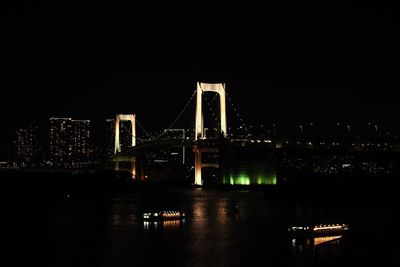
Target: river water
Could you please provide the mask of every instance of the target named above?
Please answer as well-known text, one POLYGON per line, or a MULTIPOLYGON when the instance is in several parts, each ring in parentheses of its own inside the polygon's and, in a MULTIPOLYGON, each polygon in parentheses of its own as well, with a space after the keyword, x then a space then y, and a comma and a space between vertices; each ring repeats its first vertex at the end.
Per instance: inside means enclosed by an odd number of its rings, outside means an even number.
POLYGON ((268 198, 268 191, 255 189, 249 190, 240 190, 185 188, 170 186, 144 186, 127 190, 110 190, 105 193, 84 195, 69 189, 57 190, 55 194, 50 194, 44 189, 35 192, 23 190, 20 194, 8 193, 9 189, 3 187, 3 233, 6 249, 2 251, 8 257, 6 266, 21 266, 26 265, 45 266, 335 266, 347 264, 378 264, 382 266, 400 266, 400 247, 396 204, 376 200, 330 201, 325 203, 318 201, 303 201, 268 198), (348 234, 333 242, 316 246, 294 240, 288 236, 287 228, 294 225, 321 223, 348 223, 350 228, 348 234), (146 223, 141 219, 143 211, 180 209, 187 214, 186 220, 163 223, 146 223))

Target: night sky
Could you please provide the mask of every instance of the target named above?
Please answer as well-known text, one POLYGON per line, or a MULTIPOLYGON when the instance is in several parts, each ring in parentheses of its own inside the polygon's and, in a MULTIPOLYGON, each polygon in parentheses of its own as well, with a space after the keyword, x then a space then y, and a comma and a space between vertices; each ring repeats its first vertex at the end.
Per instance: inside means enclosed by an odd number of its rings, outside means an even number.
POLYGON ((290 5, 243 8, 239 5, 234 11, 218 9, 192 9, 182 12, 171 7, 146 7, 97 1, 85 3, 61 0, 57 1, 9 1, 0 8, 1 50, 0 54, 1 122, 2 147, 12 141, 8 139, 11 130, 32 123, 41 124, 47 122, 50 116, 70 116, 74 118, 101 121, 118 113, 136 113, 141 123, 150 129, 163 129, 176 116, 195 89, 197 81, 226 82, 228 92, 244 117, 257 123, 312 121, 319 123, 342 121, 359 122, 375 121, 390 128, 397 127, 398 99, 396 92, 400 87, 399 10, 379 8, 357 8, 353 5, 337 6, 290 5))

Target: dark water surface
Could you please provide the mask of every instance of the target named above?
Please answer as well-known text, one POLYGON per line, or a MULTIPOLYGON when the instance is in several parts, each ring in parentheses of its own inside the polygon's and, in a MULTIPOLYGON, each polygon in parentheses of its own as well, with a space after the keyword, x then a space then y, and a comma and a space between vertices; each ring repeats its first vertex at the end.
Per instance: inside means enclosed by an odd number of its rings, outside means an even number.
MULTIPOLYGON (((368 199, 357 199, 356 193, 353 201, 321 201, 317 199, 309 201, 276 199, 270 197, 262 190, 226 190, 149 186, 128 190, 104 190, 95 194, 76 193, 73 189, 60 190, 51 195, 47 189, 39 189, 30 185, 31 190, 11 191, 3 186, 3 228, 4 243, 2 266, 190 266, 334 266, 374 264, 381 266, 400 266, 399 224, 397 203, 378 201, 379 195, 373 195, 368 199), (350 224, 350 232, 338 241, 317 246, 295 241, 287 235, 287 226, 320 222, 329 223, 342 222, 350 224), (145 210, 178 209, 186 211, 187 217, 184 222, 144 223, 140 216, 145 210)), ((340 194, 332 198, 340 198, 340 194)))

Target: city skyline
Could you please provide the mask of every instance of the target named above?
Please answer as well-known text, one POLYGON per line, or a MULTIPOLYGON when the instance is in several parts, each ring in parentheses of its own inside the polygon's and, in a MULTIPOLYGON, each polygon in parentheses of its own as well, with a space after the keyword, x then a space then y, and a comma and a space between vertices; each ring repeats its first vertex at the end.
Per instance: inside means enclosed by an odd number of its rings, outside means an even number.
POLYGON ((225 82, 228 93, 241 113, 250 123, 257 124, 312 122, 322 125, 339 122, 363 123, 372 122, 386 125, 391 129, 399 129, 395 116, 397 109, 396 91, 400 84, 398 76, 400 56, 397 51, 398 43, 394 34, 400 23, 389 8, 357 8, 352 6, 331 8, 324 7, 318 12, 308 6, 299 5, 292 8, 270 7, 265 14, 255 14, 253 19, 242 23, 241 27, 235 27, 236 16, 229 17, 230 27, 223 28, 220 19, 209 22, 191 31, 155 27, 138 23, 143 17, 128 14, 134 6, 126 6, 126 12, 114 5, 107 6, 100 2, 95 10, 110 15, 105 19, 89 11, 93 6, 84 3, 79 10, 74 8, 74 4, 57 6, 43 4, 38 7, 28 2, 21 5, 9 4, 2 25, 5 30, 4 36, 1 86, 5 89, 0 115, 5 129, 1 133, 2 146, 7 145, 12 130, 31 123, 44 124, 49 117, 71 117, 101 122, 105 118, 112 118, 117 114, 136 114, 146 128, 162 130, 168 126, 158 123, 174 120, 196 87, 196 82, 225 82))
MULTIPOLYGON (((100 160, 111 157, 117 152, 125 151, 137 142, 139 145, 159 139, 169 139, 182 138, 182 132, 187 139, 195 140, 195 128, 171 128, 155 133, 148 133, 143 127, 140 122, 134 119, 134 125, 129 121, 132 114, 119 115, 115 117, 121 119, 118 127, 120 135, 118 145, 115 136, 115 119, 106 118, 101 124, 95 124, 90 120, 83 120, 75 118, 59 117, 49 117, 47 125, 30 124, 25 127, 15 128, 9 141, 10 150, 2 149, 2 159, 22 167, 40 167, 38 166, 76 168, 87 167, 100 160), (135 135, 131 135, 133 125, 140 130, 135 135)), ((305 122, 292 125, 289 129, 278 124, 266 125, 244 125, 234 129, 228 124, 227 140, 233 141, 240 139, 252 142, 272 142, 277 148, 283 145, 302 148, 311 147, 337 150, 339 148, 347 150, 372 151, 376 150, 383 151, 397 151, 400 143, 398 132, 394 132, 380 124, 368 123, 361 129, 348 122, 328 125, 322 126, 312 122, 305 122)), ((218 139, 219 132, 218 128, 212 128, 208 126, 210 122, 205 120, 204 136, 199 139, 218 139)))
POLYGON ((378 3, 370 7, 349 1, 343 4, 323 2, 262 2, 258 5, 242 2, 219 5, 192 1, 178 6, 171 2, 145 4, 141 2, 53 0, 3 0, 0 5, 0 122, 0 158, 1 194, 4 206, 5 260, 13 265, 92 266, 336 266, 377 264, 381 266, 398 266, 399 258, 398 179, 400 175, 400 125, 398 118, 400 71, 399 9, 378 3))

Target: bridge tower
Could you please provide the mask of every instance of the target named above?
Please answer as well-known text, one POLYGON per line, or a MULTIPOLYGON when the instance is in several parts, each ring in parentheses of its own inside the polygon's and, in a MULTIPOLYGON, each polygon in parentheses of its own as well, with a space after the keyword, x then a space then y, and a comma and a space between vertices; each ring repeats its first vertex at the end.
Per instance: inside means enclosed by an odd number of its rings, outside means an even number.
MULTIPOLYGON (((115 154, 119 152, 121 152, 120 137, 120 121, 130 121, 131 123, 131 145, 132 147, 136 145, 136 125, 135 118, 136 118, 135 114, 118 114, 116 115, 115 124, 115 143, 114 152, 115 154)), ((137 178, 136 177, 136 162, 135 158, 127 157, 117 157, 115 160, 115 164, 114 169, 115 171, 119 171, 121 170, 120 166, 120 162, 128 162, 130 163, 130 167, 129 172, 131 172, 132 178, 133 179, 137 178)))
POLYGON ((115 124, 115 143, 114 152, 115 154, 119 152, 121 152, 120 137, 120 121, 130 121, 131 123, 131 134, 132 136, 131 141, 131 145, 132 147, 136 145, 136 131, 135 114, 118 114, 116 115, 115 124))
MULTIPOLYGON (((221 128, 220 130, 225 138, 227 134, 226 102, 225 83, 205 83, 197 82, 197 98, 196 103, 195 126, 195 140, 203 139, 205 138, 204 131, 202 103, 202 97, 203 93, 208 91, 215 92, 219 94, 220 102, 220 122, 221 128)), ((201 158, 202 151, 196 146, 194 150, 195 154, 195 185, 202 185, 202 173, 201 169, 203 164, 201 158)))
POLYGON ((202 139, 204 138, 203 109, 202 111, 202 96, 204 92, 210 91, 218 93, 220 98, 220 119, 221 131, 226 138, 227 132, 226 106, 226 101, 225 84, 221 83, 205 83, 197 82, 197 97, 196 104, 195 127, 195 140, 202 139))

